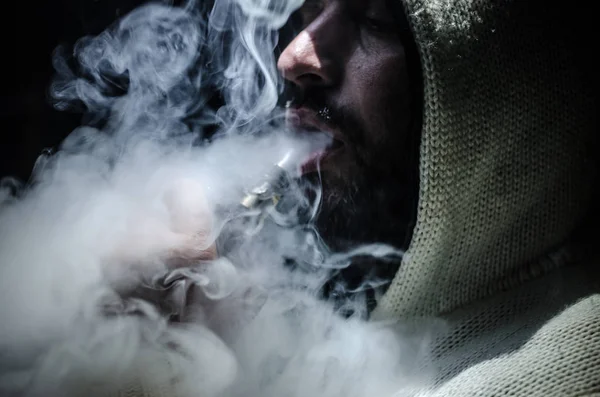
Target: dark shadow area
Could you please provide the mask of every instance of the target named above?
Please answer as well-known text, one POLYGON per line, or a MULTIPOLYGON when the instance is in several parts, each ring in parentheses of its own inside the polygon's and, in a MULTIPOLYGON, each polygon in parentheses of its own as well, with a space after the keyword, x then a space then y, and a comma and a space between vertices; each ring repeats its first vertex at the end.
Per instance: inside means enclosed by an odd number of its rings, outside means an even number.
POLYGON ((55 110, 48 95, 48 89, 54 75, 52 63, 52 54, 59 45, 64 45, 69 52, 76 40, 85 35, 96 35, 117 18, 143 2, 139 0, 57 0, 34 2, 14 2, 4 14, 5 19, 2 25, 3 73, 5 78, 0 96, 0 121, 2 128, 0 136, 0 177, 13 176, 23 180, 28 178, 35 160, 44 149, 56 147, 81 121, 82 115, 74 111, 60 112, 55 110))
POLYGON ((97 35, 118 19, 146 1, 140 0, 56 0, 33 2, 14 2, 3 10, 4 20, 1 26, 3 75, 4 79, 0 96, 0 177, 13 176, 23 180, 27 180, 37 157, 45 150, 55 148, 75 128, 82 123, 83 114, 75 110, 65 111, 54 110, 49 93, 49 88, 55 73, 52 64, 52 53, 60 46, 66 51, 72 51, 73 46, 78 39, 87 35, 97 35))

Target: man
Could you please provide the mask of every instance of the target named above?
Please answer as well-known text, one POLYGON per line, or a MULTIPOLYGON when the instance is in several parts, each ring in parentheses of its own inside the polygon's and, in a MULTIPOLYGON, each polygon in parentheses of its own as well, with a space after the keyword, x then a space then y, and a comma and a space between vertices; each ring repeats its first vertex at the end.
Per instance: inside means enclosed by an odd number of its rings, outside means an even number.
POLYGON ((390 10, 384 1, 331 4, 309 1, 298 12, 298 20, 305 28, 286 48, 279 57, 278 66, 281 73, 291 84, 292 103, 288 111, 288 120, 299 129, 326 131, 334 138, 334 143, 320 159, 318 167, 304 167, 308 177, 315 177, 318 168, 325 196, 319 227, 321 233, 338 249, 362 242, 384 242, 403 247, 408 241, 415 211, 418 186, 418 144, 420 136, 422 99, 421 74, 418 55, 406 20, 399 5, 390 10))
POLYGON ((297 91, 288 118, 300 128, 326 130, 337 141, 320 161, 325 196, 321 230, 333 245, 344 248, 349 243, 383 241, 399 246, 412 236, 405 259, 372 316, 377 319, 394 318, 407 322, 439 317, 448 321, 449 329, 437 338, 433 354, 438 375, 436 396, 579 396, 600 394, 600 289, 596 263, 587 249, 597 236, 585 221, 590 214, 596 168, 593 160, 595 123, 591 82, 585 79, 585 65, 576 49, 582 30, 564 20, 559 8, 544 2, 441 1, 308 0, 300 11, 302 30, 280 55, 278 67, 297 91), (401 16, 405 10, 418 51, 413 51, 401 16), (420 159, 417 168, 415 141, 419 142, 420 159), (417 53, 423 72, 415 68, 417 53), (414 199, 419 180, 418 209, 414 199), (416 210, 416 226, 411 225, 416 210))
MULTIPOLYGON (((412 325, 440 318, 449 325, 436 335, 431 355, 436 376, 433 396, 591 396, 600 394, 600 285, 594 248, 593 196, 596 176, 594 86, 576 48, 581 33, 579 20, 569 24, 562 8, 542 1, 404 0, 308 0, 299 11, 302 30, 281 53, 278 66, 295 91, 288 115, 289 122, 304 130, 325 130, 336 141, 318 163, 306 163, 306 178, 322 177, 325 200, 317 225, 333 248, 344 249, 364 242, 385 242, 408 250, 372 315, 372 320, 393 319, 412 325)), ((161 390, 125 391, 127 395, 169 395, 170 385, 161 390)), ((177 209, 178 194, 171 206, 177 209)))
MULTIPOLYGON (((407 249, 414 224, 418 192, 418 152, 422 115, 422 82, 419 56, 400 2, 391 7, 383 1, 345 3, 308 1, 292 18, 291 26, 304 28, 283 51, 278 59, 278 68, 289 84, 288 122, 297 129, 324 131, 333 137, 334 143, 317 161, 304 166, 305 177, 322 186, 324 197, 316 223, 319 233, 333 250, 349 249, 361 243, 386 243, 402 249, 407 249)), ((339 289, 354 289, 369 279, 390 280, 400 263, 367 263, 361 265, 357 263, 341 272, 326 289, 328 296, 344 295, 339 289)), ((368 290, 369 304, 373 305, 372 291, 368 290)))
POLYGON ((596 172, 594 86, 590 68, 577 49, 586 23, 565 20, 562 8, 542 1, 532 1, 308 0, 298 12, 302 30, 282 52, 277 65, 294 92, 287 119, 300 130, 326 130, 336 141, 319 161, 305 164, 305 178, 322 178, 324 199, 317 226, 331 246, 339 250, 367 242, 384 242, 408 249, 398 270, 386 275, 394 278, 372 313, 372 320, 395 319, 409 325, 441 318, 448 326, 436 335, 432 355, 436 375, 434 396, 591 396, 600 394, 600 278, 592 249, 596 240, 593 205, 596 172))

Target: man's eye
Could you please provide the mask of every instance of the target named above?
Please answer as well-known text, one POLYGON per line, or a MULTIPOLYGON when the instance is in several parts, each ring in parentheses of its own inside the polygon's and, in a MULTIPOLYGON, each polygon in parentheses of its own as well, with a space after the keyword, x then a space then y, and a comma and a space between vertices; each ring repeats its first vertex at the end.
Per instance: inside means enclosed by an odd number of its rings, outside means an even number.
POLYGON ((365 27, 374 32, 381 33, 391 33, 395 31, 395 27, 393 22, 391 21, 380 19, 379 18, 365 17, 363 23, 365 27))

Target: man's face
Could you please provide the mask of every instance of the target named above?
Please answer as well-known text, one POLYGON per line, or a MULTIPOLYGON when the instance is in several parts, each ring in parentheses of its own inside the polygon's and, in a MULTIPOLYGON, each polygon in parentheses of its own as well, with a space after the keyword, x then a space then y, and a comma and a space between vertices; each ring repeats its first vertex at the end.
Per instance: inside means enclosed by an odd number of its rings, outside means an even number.
POLYGON ((303 170, 307 178, 321 179, 323 190, 323 204, 318 224, 321 232, 329 243, 339 248, 359 242, 386 242, 401 246, 414 209, 416 176, 414 117, 413 113, 415 97, 411 93, 406 52, 399 35, 400 26, 385 0, 307 0, 298 13, 302 24, 302 30, 284 50, 278 61, 279 70, 295 89, 295 95, 287 114, 287 121, 299 130, 309 132, 317 130, 327 132, 335 142, 314 161, 308 161, 303 170))

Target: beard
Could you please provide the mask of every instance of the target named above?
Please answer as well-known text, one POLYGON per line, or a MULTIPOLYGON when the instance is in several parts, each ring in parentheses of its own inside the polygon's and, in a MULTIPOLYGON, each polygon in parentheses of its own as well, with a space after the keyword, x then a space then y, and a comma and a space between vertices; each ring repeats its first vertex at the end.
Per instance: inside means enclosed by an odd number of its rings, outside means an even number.
POLYGON ((367 170, 363 170, 363 174, 359 176, 353 174, 352 181, 328 175, 310 175, 311 179, 319 178, 322 189, 322 202, 314 223, 319 233, 330 249, 334 251, 345 251, 362 244, 372 244, 379 243, 391 245, 401 250, 405 250, 408 246, 412 232, 416 210, 416 195, 412 193, 413 188, 408 186, 398 176, 390 175, 373 175, 367 170))
MULTIPOLYGON (((410 244, 417 215, 419 184, 419 151, 421 124, 419 95, 412 102, 414 108, 409 120, 398 117, 396 110, 401 108, 402 98, 398 98, 398 104, 392 99, 384 109, 384 116, 380 123, 368 129, 356 110, 345 106, 338 106, 326 90, 317 90, 301 92, 291 103, 311 109, 331 128, 343 132, 346 154, 345 161, 321 172, 316 172, 302 176, 310 185, 318 187, 321 194, 319 209, 315 217, 310 221, 329 250, 335 252, 346 252, 367 244, 386 244, 404 252, 410 244)), ((343 305, 344 301, 355 298, 366 299, 369 311, 374 307, 377 295, 384 292, 399 268, 402 258, 375 258, 371 256, 355 257, 347 268, 334 270, 331 279, 324 288, 325 297, 343 305)))
MULTIPOLYGON (((404 163, 396 160, 397 164, 382 162, 389 166, 384 172, 367 159, 362 158, 348 175, 329 173, 306 175, 315 184, 320 184, 322 191, 321 205, 314 221, 314 225, 322 240, 332 252, 348 252, 363 245, 374 244, 384 244, 392 246, 402 252, 407 249, 411 239, 416 218, 418 183, 412 183, 415 176, 413 170, 406 168, 404 163)), ((330 281, 323 291, 328 298, 341 302, 356 298, 365 299, 368 307, 375 305, 376 295, 384 293, 399 267, 403 257, 385 258, 375 258, 371 256, 357 256, 347 268, 334 270, 330 281)), ((400 158, 391 153, 385 158, 381 152, 376 158, 391 160, 400 158)))
POLYGON ((321 236, 330 248, 335 251, 344 251, 362 244, 384 243, 402 250, 408 248, 416 217, 418 196, 418 145, 421 137, 416 133, 400 134, 394 132, 404 130, 401 126, 395 124, 396 118, 392 111, 386 119, 387 123, 382 126, 380 138, 376 140, 365 138, 369 135, 361 119, 355 116, 356 112, 344 107, 336 107, 324 101, 321 96, 320 101, 310 100, 304 105, 312 108, 328 124, 343 131, 345 143, 344 148, 348 156, 341 164, 334 165, 334 169, 310 174, 305 176, 313 186, 320 187, 322 196, 318 214, 315 220, 315 225, 321 236))
MULTIPOLYGON (((319 179, 323 194, 320 208, 313 223, 322 240, 332 252, 347 252, 362 245, 371 244, 385 244, 390 245, 404 252, 410 241, 414 224, 414 220, 405 209, 414 207, 416 213, 416 200, 409 195, 398 180, 366 177, 354 178, 351 182, 316 174, 306 176, 310 179, 319 179)), ((332 270, 328 281, 322 288, 323 297, 333 303, 340 313, 347 316, 358 315, 351 310, 345 313, 347 302, 364 302, 367 312, 360 315, 368 316, 376 305, 377 297, 384 293, 401 265, 402 257, 378 258, 368 255, 354 256, 352 262, 345 268, 332 270)))

